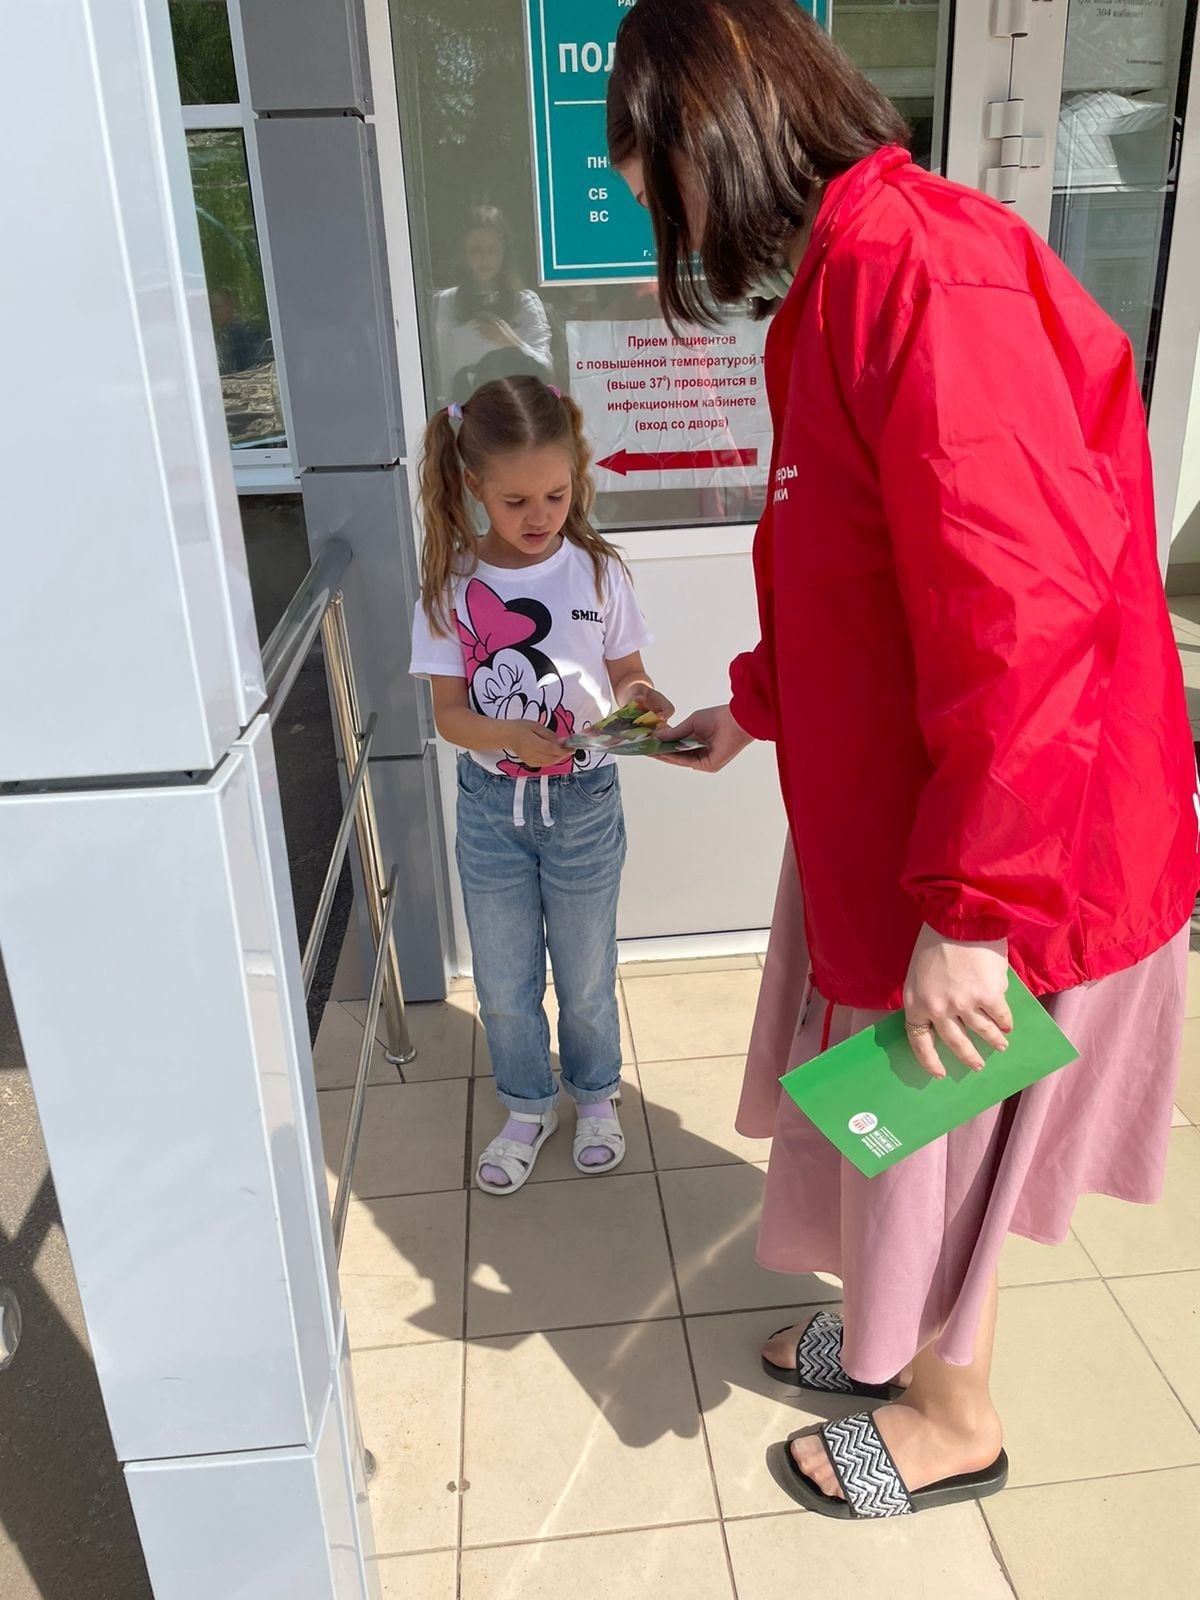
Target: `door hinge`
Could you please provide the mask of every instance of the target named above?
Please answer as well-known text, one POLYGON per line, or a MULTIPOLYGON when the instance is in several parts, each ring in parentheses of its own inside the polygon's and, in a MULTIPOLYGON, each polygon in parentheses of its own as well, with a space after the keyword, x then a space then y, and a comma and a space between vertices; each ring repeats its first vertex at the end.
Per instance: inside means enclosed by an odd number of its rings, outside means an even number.
POLYGON ((1014 38, 1027 36, 1030 30, 1030 0, 993 0, 991 35, 996 38, 1014 38))
POLYGON ((1045 139, 1041 136, 1026 134, 1024 130, 1025 102, 1022 98, 988 103, 985 129, 986 137, 999 143, 999 162, 985 170, 985 191, 993 198, 1007 204, 1016 204, 1020 171, 1041 167, 1045 160, 1045 139))

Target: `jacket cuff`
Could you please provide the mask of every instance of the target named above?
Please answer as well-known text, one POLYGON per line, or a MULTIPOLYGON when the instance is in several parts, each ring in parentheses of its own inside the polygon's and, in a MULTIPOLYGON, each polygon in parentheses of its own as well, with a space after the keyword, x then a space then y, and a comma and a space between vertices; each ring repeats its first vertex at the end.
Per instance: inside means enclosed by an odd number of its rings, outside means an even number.
POLYGON ((754 651, 735 658, 730 670, 731 694, 730 711, 739 727, 753 739, 766 742, 776 742, 778 731, 774 707, 763 692, 758 680, 759 663, 754 651))
POLYGON ((956 914, 944 907, 920 901, 920 909, 924 922, 945 939, 963 942, 996 942, 1009 939, 1013 931, 1011 923, 1004 919, 992 916, 956 914))

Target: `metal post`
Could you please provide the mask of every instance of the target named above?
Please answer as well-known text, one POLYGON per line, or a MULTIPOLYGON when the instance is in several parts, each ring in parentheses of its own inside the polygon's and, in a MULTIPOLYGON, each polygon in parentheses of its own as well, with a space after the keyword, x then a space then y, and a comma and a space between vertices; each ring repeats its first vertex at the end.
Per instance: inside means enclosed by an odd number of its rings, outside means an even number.
MULTIPOLYGON (((361 723, 341 593, 336 594, 325 615, 322 628, 342 749, 348 773, 356 766, 361 750, 361 723)), ((362 788, 355 816, 356 835, 367 894, 368 910, 377 951, 385 941, 384 866, 374 803, 369 777, 362 788)), ((416 1054, 407 1025, 397 952, 389 919, 384 966, 383 999, 387 1031, 387 1060, 398 1068, 413 1060, 416 1054)), ((369 1012, 367 1019, 367 1035, 374 1036, 375 1016, 369 1012)))
POLYGON ((396 908, 398 869, 393 867, 387 886, 380 939, 370 988, 367 1025, 364 1032, 356 1074, 332 1214, 332 1226, 335 1249, 339 1262, 347 1219, 352 1177, 361 1130, 374 1037, 371 1020, 380 1003, 387 964, 387 948, 391 944, 392 928, 396 908))
POLYGON ((361 791, 368 776, 368 766, 377 720, 376 714, 372 713, 364 730, 357 765, 349 785, 349 791, 316 911, 302 957, 302 974, 306 996, 310 993, 342 871, 350 830, 358 811, 361 791))

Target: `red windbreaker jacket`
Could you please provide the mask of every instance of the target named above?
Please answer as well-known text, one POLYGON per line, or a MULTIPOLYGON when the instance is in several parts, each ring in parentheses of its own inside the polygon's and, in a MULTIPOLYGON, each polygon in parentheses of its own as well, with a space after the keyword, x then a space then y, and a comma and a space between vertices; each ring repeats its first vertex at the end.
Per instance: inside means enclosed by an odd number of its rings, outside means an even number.
POLYGON ((899 149, 885 149, 829 185, 802 266, 768 336, 765 377, 776 435, 768 505, 754 545, 762 642, 732 665, 734 716, 750 735, 774 741, 803 889, 815 984, 827 1001, 862 1008, 896 1008, 921 922, 954 939, 1009 939, 1012 963, 1036 993, 1057 992, 1130 966, 1160 947, 1188 921, 1199 881, 1200 802, 1182 678, 1157 564, 1151 472, 1138 374, 1128 340, 1020 218, 979 194, 923 172, 899 149))

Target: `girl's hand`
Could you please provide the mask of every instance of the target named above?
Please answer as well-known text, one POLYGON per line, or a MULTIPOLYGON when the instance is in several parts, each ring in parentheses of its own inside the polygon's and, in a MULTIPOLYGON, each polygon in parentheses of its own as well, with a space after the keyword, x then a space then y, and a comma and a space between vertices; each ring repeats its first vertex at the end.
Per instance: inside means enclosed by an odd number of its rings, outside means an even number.
POLYGON ((699 772, 716 773, 733 761, 754 740, 736 723, 728 704, 697 712, 677 725, 659 730, 659 737, 668 740, 693 737, 704 742, 706 749, 659 757, 662 761, 699 772))
POLYGON ((533 721, 515 721, 504 725, 503 733, 506 749, 517 759, 530 768, 539 769, 561 765, 567 754, 563 742, 543 724, 533 721))
POLYGON ((965 942, 946 939, 928 926, 923 926, 915 947, 904 991, 904 1008, 910 1044, 918 1063, 933 1077, 942 1078, 947 1074, 934 1045, 938 1036, 958 1059, 974 1070, 982 1070, 984 1063, 968 1032, 973 1033, 997 1050, 1005 1050, 1013 1022, 1005 996, 1008 985, 1008 942, 965 942))
POLYGON ((646 684, 636 684, 633 688, 629 699, 625 702, 639 705, 644 711, 653 713, 667 720, 674 716, 676 708, 672 702, 658 690, 646 684))

